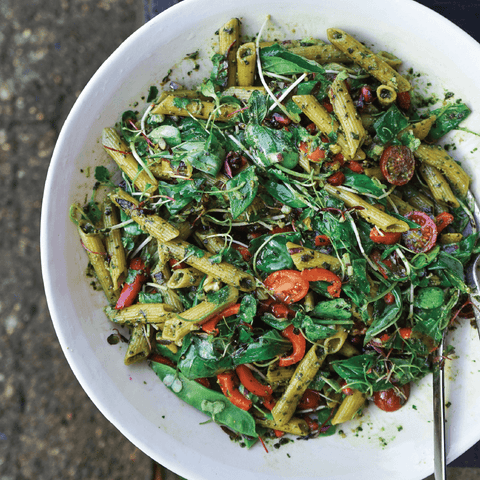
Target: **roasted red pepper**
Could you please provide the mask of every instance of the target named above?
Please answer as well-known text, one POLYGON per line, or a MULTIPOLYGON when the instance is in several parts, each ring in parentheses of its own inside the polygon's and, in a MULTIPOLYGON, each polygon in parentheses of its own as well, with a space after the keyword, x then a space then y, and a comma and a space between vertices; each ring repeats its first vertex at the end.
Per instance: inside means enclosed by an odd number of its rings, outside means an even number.
POLYGON ((236 372, 240 381, 245 388, 252 393, 257 396, 262 397, 270 397, 273 393, 272 389, 269 385, 265 385, 255 378, 251 369, 243 364, 236 367, 236 372))
POLYGON ((230 371, 231 372, 225 372, 217 375, 217 380, 220 387, 223 393, 231 402, 233 404, 243 410, 249 410, 252 406, 252 401, 248 399, 239 391, 237 387, 237 383, 238 379, 234 372, 230 371))
POLYGON ((331 242, 327 235, 317 235, 315 238, 315 246, 326 246, 331 244, 331 242))
POLYGON ((331 283, 331 285, 327 287, 327 291, 332 297, 337 298, 340 296, 341 290, 342 285, 341 280, 337 275, 330 271, 326 269, 320 268, 310 268, 302 271, 302 277, 306 280, 310 282, 315 281, 325 281, 331 283))
POLYGON ((330 185, 335 186, 339 186, 343 184, 345 182, 346 178, 344 174, 342 172, 338 171, 327 178, 327 181, 330 185))
POLYGON ((143 285, 148 279, 147 274, 148 273, 144 263, 141 258, 135 258, 131 260, 129 265, 129 269, 138 271, 132 283, 125 283, 120 294, 119 298, 115 307, 117 309, 121 309, 129 306, 133 304, 137 297, 143 285))
POLYGON ((392 245, 398 242, 401 238, 401 233, 397 232, 384 232, 381 230, 377 229, 377 227, 373 227, 370 232, 370 238, 373 242, 386 245, 392 245))
POLYGON ((437 227, 437 233, 439 233, 450 224, 452 223, 454 219, 453 215, 447 212, 443 212, 441 213, 435 217, 435 223, 437 227))
POLYGON ((306 340, 301 331, 296 329, 293 325, 289 325, 280 333, 283 337, 288 339, 292 344, 293 350, 292 354, 284 357, 280 357, 279 362, 279 367, 284 367, 296 364, 304 357, 306 349, 306 340))
POLYGON ((238 314, 240 308, 240 304, 235 304, 230 306, 201 325, 203 331, 214 334, 214 335, 218 334, 218 330, 216 327, 219 321, 225 318, 238 314))

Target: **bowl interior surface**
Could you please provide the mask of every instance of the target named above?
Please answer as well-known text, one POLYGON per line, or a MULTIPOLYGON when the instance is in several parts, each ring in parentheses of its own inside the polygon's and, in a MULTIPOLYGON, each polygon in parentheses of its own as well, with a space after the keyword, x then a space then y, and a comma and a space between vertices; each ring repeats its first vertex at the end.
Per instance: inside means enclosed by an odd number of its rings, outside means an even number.
MULTIPOLYGON (((81 203, 90 195, 94 183, 93 170, 96 165, 111 166, 100 140, 102 128, 114 125, 122 112, 132 107, 142 109, 150 85, 159 86, 171 68, 170 78, 190 87, 209 75, 210 56, 216 44, 215 31, 231 17, 240 17, 244 34, 252 36, 257 34, 267 15, 272 15, 263 34, 263 39, 318 37, 326 40, 326 28, 341 27, 376 50, 387 50, 404 60, 403 73, 411 67, 422 75, 416 81, 431 88, 442 100, 445 91, 451 91, 470 106, 473 112, 463 125, 472 130, 479 124, 480 94, 475 84, 480 74, 480 47, 465 33, 437 14, 410 0, 370 0, 367 15, 365 2, 342 0, 335 2, 269 0, 232 3, 219 0, 186 0, 161 14, 132 35, 101 67, 79 97, 63 128, 54 152, 47 179, 42 214, 41 241, 42 266, 48 303, 57 334, 68 361, 84 389, 104 415, 133 443, 161 464, 190 480, 232 478, 267 480, 277 478, 350 478, 353 471, 358 478, 368 478, 374 470, 378 478, 421 479, 433 472, 433 442, 431 376, 414 388, 408 404, 398 412, 387 414, 371 406, 362 418, 341 426, 345 435, 292 443, 266 452, 259 445, 248 451, 234 443, 213 423, 202 424, 208 418, 179 400, 165 388, 146 364, 126 367, 123 363, 126 345, 109 346, 106 339, 114 330, 103 312, 106 302, 102 292, 94 292, 85 276, 87 258, 68 215, 70 204, 81 203), (185 55, 200 50, 200 70, 191 75, 193 63, 185 55)), ((480 439, 480 414, 480 372, 473 362, 480 362, 477 332, 468 324, 457 328, 449 337, 459 357, 448 365, 446 399, 452 403, 447 412, 448 461, 453 460, 480 439)), ((472 191, 480 198, 475 149, 480 145, 478 137, 464 132, 457 132, 445 140, 458 142, 453 157, 461 161, 473 179, 472 191)))

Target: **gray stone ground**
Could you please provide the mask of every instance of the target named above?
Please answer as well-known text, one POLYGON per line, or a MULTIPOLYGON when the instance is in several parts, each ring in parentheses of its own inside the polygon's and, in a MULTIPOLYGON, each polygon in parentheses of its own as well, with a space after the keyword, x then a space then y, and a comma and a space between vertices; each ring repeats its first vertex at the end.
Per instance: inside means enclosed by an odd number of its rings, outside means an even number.
MULTIPOLYGON (((142 0, 0 0, 0 251, 2 255, 0 263, 0 480, 65 480, 70 478, 92 480, 153 479, 153 462, 121 435, 99 412, 80 387, 64 358, 51 323, 44 295, 40 267, 39 241, 40 213, 44 181, 55 142, 64 121, 75 100, 91 76, 114 49, 144 21, 142 0)), ((450 479, 480 479, 479 469, 449 469, 450 479)))

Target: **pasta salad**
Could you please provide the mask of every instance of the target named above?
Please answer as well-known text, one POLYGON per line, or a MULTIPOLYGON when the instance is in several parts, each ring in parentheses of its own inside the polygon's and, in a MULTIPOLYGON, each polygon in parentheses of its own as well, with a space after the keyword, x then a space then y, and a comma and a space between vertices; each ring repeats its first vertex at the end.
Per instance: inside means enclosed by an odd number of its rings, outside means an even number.
POLYGON ((253 42, 241 38, 241 22, 234 18, 217 30, 219 50, 212 58, 211 74, 194 90, 166 80, 169 88, 150 87, 145 110, 125 110, 115 128, 104 128, 102 146, 119 167, 114 173, 101 166, 95 168, 96 189, 89 203, 72 206, 70 216, 76 225, 90 266, 109 302, 104 311, 113 325, 125 328, 110 337, 111 344, 120 338, 127 342, 125 364, 147 361, 167 388, 217 423, 247 448, 266 438, 311 438, 335 434, 336 426, 356 417, 370 400, 386 413, 398 410, 408 401, 411 384, 444 364, 435 352, 446 330, 462 317, 469 316, 468 289, 463 268, 477 249, 478 236, 466 198, 471 179, 438 140, 461 124, 471 111, 463 102, 446 99, 440 108, 431 108, 402 73, 402 61, 386 51, 372 51, 342 29, 327 29, 328 42, 313 38, 262 43, 262 29, 253 42), (104 199, 96 193, 101 186, 109 190, 104 199))

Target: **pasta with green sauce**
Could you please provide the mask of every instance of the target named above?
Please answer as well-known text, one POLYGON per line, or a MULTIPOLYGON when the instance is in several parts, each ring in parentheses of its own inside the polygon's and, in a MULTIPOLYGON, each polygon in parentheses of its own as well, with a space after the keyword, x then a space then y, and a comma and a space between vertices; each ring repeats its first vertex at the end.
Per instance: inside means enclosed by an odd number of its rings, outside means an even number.
POLYGON ((354 419, 370 398, 382 410, 395 411, 408 401, 411 383, 431 373, 437 361, 435 350, 447 328, 465 313, 463 309, 470 291, 464 280, 464 266, 478 249, 476 230, 466 233, 471 216, 465 201, 470 179, 459 163, 434 143, 440 136, 454 129, 471 111, 460 102, 431 111, 417 109, 413 86, 402 72, 401 60, 386 52, 375 53, 338 27, 320 33, 332 43, 314 39, 261 43, 263 26, 255 42, 242 38, 241 23, 234 18, 220 28, 221 51, 213 56, 211 74, 195 89, 151 90, 144 111, 125 110, 116 126, 105 126, 102 142, 118 169, 95 168, 95 179, 109 191, 104 200, 98 195, 85 205, 73 205, 70 214, 108 301, 105 311, 113 327, 121 326, 131 334, 124 363, 148 362, 165 387, 227 429, 231 436, 250 448, 257 440, 287 435, 308 438, 333 435, 336 425, 354 419))

